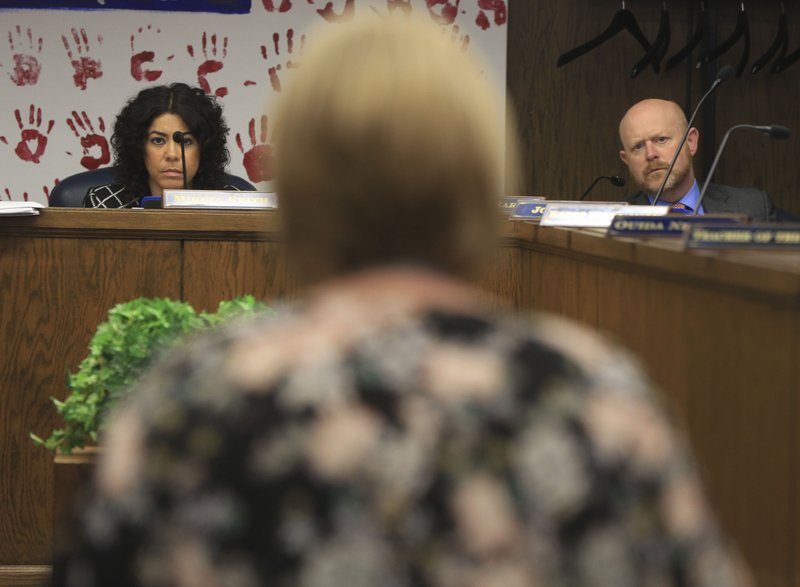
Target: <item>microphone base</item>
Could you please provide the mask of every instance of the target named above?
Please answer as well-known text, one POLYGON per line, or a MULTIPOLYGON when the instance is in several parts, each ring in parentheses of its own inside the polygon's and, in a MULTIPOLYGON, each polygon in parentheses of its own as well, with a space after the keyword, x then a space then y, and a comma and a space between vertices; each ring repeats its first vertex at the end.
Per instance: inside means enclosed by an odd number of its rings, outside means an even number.
POLYGON ((162 204, 163 200, 161 196, 146 196, 142 198, 141 203, 142 208, 147 209, 160 209, 164 206, 162 204))

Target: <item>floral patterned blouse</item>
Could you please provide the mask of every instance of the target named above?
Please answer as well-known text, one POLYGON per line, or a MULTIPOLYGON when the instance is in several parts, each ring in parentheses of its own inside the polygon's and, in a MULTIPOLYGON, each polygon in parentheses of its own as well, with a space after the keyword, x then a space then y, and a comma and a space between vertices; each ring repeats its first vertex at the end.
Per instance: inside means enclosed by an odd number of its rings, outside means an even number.
POLYGON ((59 564, 55 583, 72 586, 395 587, 415 585, 445 587, 659 587, 671 585, 732 586, 748 584, 747 575, 712 520, 687 451, 640 371, 628 356, 591 332, 553 317, 522 318, 490 312, 472 289, 444 277, 413 268, 368 272, 326 285, 280 316, 248 321, 200 338, 162 361, 111 424, 93 495, 75 531, 72 552, 59 564))

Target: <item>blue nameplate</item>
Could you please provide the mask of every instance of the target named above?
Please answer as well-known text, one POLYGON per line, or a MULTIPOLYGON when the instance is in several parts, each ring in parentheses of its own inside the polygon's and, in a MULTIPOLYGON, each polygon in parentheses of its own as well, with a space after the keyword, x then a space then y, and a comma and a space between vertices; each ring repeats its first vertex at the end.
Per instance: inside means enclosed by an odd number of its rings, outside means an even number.
POLYGON ((517 204, 511 215, 512 218, 517 219, 539 220, 544 213, 547 203, 547 201, 543 198, 532 199, 528 198, 520 201, 517 204))
POLYGON ((755 248, 800 249, 800 224, 778 226, 767 224, 760 225, 732 226, 694 226, 689 230, 686 246, 690 248, 755 248))
POLYGON ((633 215, 616 215, 607 232, 607 236, 641 236, 664 237, 680 237, 690 230, 691 226, 702 225, 737 224, 744 222, 747 218, 743 215, 712 215, 700 216, 680 214, 676 214, 660 217, 633 215))

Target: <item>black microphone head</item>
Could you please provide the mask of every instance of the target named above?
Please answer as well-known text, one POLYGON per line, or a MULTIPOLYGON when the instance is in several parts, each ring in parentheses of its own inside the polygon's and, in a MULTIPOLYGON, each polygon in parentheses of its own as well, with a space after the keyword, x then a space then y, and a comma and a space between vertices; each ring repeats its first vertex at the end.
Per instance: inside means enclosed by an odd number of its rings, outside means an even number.
POLYGON ((177 143, 182 144, 184 141, 184 133, 180 131, 175 131, 172 136, 173 140, 177 143))
POLYGON ((726 65, 720 69, 716 77, 716 81, 723 82, 730 78, 734 74, 735 70, 732 65, 726 65))
POLYGON ((614 186, 621 187, 625 186, 626 181, 623 177, 614 175, 616 176, 610 176, 609 178, 611 182, 614 186))
POLYGON ((773 125, 769 127, 768 133, 770 138, 777 139, 787 139, 791 136, 791 132, 789 128, 779 125, 773 125))

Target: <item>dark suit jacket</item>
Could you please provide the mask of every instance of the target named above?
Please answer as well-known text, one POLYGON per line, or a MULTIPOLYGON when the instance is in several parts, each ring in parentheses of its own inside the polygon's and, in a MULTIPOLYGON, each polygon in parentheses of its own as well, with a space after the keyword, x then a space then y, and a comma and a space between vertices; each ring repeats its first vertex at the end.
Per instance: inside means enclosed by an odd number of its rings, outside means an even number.
MULTIPOLYGON (((770 198, 764 191, 750 188, 740 188, 711 183, 706 192, 702 204, 705 213, 744 213, 748 215, 755 221, 776 221, 776 210, 770 198)), ((631 204, 640 205, 646 205, 650 203, 643 191, 631 196, 627 196, 624 200, 631 204)))

